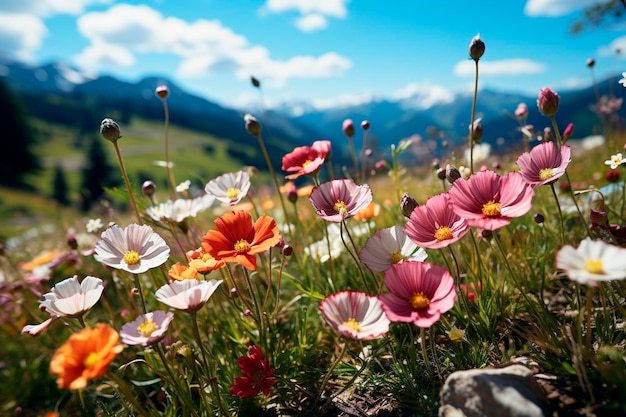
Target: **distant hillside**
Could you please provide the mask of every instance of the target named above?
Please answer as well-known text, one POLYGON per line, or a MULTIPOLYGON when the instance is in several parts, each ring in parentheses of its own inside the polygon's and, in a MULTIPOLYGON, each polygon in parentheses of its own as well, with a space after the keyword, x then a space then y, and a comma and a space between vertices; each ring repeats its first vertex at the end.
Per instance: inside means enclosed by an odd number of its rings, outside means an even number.
MULTIPOLYGON (((168 79, 152 77, 144 79, 136 83, 128 83, 109 76, 96 76, 79 72, 63 64, 51 64, 40 67, 33 67, 5 60, 0 62, 0 73, 9 87, 20 96, 31 116, 49 122, 75 128, 83 132, 97 132, 101 120, 105 117, 112 117, 122 124, 126 124, 134 117, 148 120, 163 121, 164 110, 161 100, 153 93, 158 85, 168 85, 170 95, 167 99, 171 124, 209 134, 238 145, 231 147, 231 152, 246 165, 252 165, 264 169, 266 164, 258 148, 257 141, 244 130, 243 112, 224 107, 184 91, 168 79)), ((309 145, 322 135, 310 127, 278 114, 272 114, 268 129, 264 130, 264 140, 275 168, 280 169, 282 156, 296 146, 309 145)), ((262 115, 255 116, 263 123, 262 115)), ((341 159, 341 151, 337 156, 341 159)))
MULTIPOLYGON (((75 127, 89 133, 97 128, 102 117, 113 117, 123 124, 135 115, 143 119, 162 121, 163 115, 162 103, 154 94, 155 87, 162 84, 168 85, 171 93, 168 99, 172 124, 210 134, 236 144, 232 152, 242 151, 239 157, 245 164, 259 166, 262 170, 265 165, 252 137, 245 132, 242 111, 230 109, 184 91, 167 79, 151 77, 132 84, 110 77, 83 73, 59 63, 36 67, 0 60, 0 74, 23 99, 30 113, 40 119, 75 127), (251 144, 247 151, 244 144, 251 144)), ((352 118, 357 128, 355 146, 360 149, 361 132, 358 127, 362 120, 369 120, 371 125, 367 146, 374 149, 376 158, 387 157, 391 145, 410 137, 419 138, 421 145, 414 150, 411 161, 418 163, 443 155, 450 150, 465 144, 471 115, 472 95, 458 93, 453 100, 425 108, 416 108, 417 96, 396 101, 376 100, 356 106, 316 110, 304 102, 266 113, 268 124, 264 137, 275 167, 280 167, 282 156, 296 146, 309 145, 316 139, 330 139, 333 143, 333 159, 335 163, 350 165, 348 143, 341 130, 343 119, 352 118), (449 145, 443 148, 444 140, 449 145)), ((483 142, 494 145, 494 151, 505 152, 520 146, 519 124, 509 116, 520 102, 526 103, 530 109, 528 121, 538 132, 550 124, 549 119, 539 113, 536 104, 537 95, 528 96, 506 92, 479 90, 476 118, 481 117, 484 130, 483 142)), ((581 90, 557 91, 562 98, 557 120, 562 130, 570 122, 575 122, 575 137, 583 137, 600 132, 599 117, 589 108, 597 102, 593 87, 581 90)), ((624 92, 614 78, 602 81, 599 86, 600 95, 608 95, 614 92, 623 98, 624 92)), ((616 115, 620 120, 626 117, 626 108, 622 107, 616 115)), ((262 121, 264 115, 254 115, 262 121)))

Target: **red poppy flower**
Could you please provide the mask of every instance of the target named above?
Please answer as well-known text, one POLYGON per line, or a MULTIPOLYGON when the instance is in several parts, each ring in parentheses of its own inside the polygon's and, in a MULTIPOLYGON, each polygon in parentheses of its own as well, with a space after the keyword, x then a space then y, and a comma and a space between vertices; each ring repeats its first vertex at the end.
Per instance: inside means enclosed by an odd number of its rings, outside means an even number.
POLYGON ((258 346, 250 346, 248 350, 249 356, 242 356, 238 358, 237 362, 242 372, 243 376, 234 378, 234 385, 229 388, 231 395, 247 398, 253 397, 261 392, 265 395, 269 395, 269 391, 275 380, 274 376, 274 369, 270 367, 268 360, 263 358, 263 354, 261 350, 258 346))
POLYGON ((266 215, 261 215, 253 225, 251 215, 245 211, 239 210, 230 212, 215 220, 215 230, 208 231, 202 238, 202 246, 204 250, 216 259, 228 262, 236 262, 249 269, 256 270, 256 255, 264 252, 279 243, 280 237, 278 226, 274 219, 266 215))

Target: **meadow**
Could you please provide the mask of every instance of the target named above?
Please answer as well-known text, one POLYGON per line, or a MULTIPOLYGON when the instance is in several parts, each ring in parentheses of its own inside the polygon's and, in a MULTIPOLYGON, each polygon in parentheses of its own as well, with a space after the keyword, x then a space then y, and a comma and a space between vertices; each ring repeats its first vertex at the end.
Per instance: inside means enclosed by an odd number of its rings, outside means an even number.
MULTIPOLYGON (((515 155, 477 156, 483 130, 473 111, 466 145, 425 166, 400 165, 400 156, 411 152, 410 139, 392 146, 389 159, 375 168, 366 164, 368 122, 347 120, 340 128, 351 149, 353 165, 337 169, 332 164, 333 143, 319 138, 284 155, 281 167, 272 166, 264 144, 263 119, 248 115, 241 120, 253 145, 269 164, 255 169, 235 165, 214 141, 215 157, 208 164, 194 146, 195 136, 164 124, 162 137, 142 137, 141 120, 128 128, 103 115, 100 137, 116 162, 124 185, 107 191, 112 203, 89 215, 51 207, 40 199, 27 206, 48 213, 23 224, 13 219, 2 227, 12 233, 2 248, 0 291, 0 412, 4 415, 37 416, 197 416, 435 416, 441 405, 439 393, 446 379, 455 371, 523 364, 544 380, 546 415, 624 415, 626 411, 625 313, 626 237, 623 231, 625 202, 622 153, 626 134, 604 123, 604 139, 593 143, 574 139, 576 120, 559 120, 559 94, 547 87, 538 92, 537 101, 511 109, 526 151, 515 155), (531 135, 524 122, 529 107, 537 106, 551 132, 531 135), (142 183, 128 173, 142 170, 155 176, 142 183)), ((478 68, 485 44, 475 37, 468 52, 478 68)), ((162 86, 154 92, 166 103, 169 91, 162 86)), ((26 204, 27 196, 13 195, 12 204, 26 204)), ((63 160, 82 158, 78 151, 63 160)))

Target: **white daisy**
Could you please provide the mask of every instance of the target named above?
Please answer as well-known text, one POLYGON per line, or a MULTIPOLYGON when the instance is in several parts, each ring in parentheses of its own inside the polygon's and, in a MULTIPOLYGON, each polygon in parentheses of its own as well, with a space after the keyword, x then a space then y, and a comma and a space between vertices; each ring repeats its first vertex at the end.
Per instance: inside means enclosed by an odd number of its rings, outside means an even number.
POLYGON ((626 249, 610 244, 600 240, 592 240, 586 237, 580 244, 578 248, 568 245, 564 246, 557 252, 556 259, 556 267, 564 271, 570 279, 591 286, 597 286, 598 282, 604 281, 619 280, 626 278, 626 249))
POLYGON ((611 159, 604 161, 605 165, 610 165, 611 170, 612 169, 616 169, 619 165, 621 165, 625 162, 621 153, 616 153, 618 154, 611 155, 611 159))

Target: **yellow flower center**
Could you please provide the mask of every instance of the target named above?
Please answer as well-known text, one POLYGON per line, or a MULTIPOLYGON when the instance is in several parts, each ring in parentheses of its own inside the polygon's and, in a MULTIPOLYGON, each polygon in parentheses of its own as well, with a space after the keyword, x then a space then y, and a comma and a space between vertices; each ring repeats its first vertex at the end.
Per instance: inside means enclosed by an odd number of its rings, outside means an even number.
POLYGON ((412 295, 409 301, 410 304, 413 310, 419 310, 425 308, 430 304, 430 300, 423 292, 419 292, 412 295))
POLYGON ((203 253, 201 258, 203 262, 206 262, 214 258, 208 253, 203 253))
POLYGON ((239 196, 240 192, 240 190, 236 188, 228 188, 227 192, 226 194, 228 199, 232 200, 236 200, 239 196))
POLYGON ((240 239, 235 243, 234 248, 235 251, 240 254, 243 253, 247 253, 250 249, 250 244, 244 239, 240 239))
POLYGON ((356 331, 356 332, 360 332, 360 328, 358 322, 355 318, 351 317, 350 317, 347 321, 343 322, 343 325, 356 331))
POLYGON ((539 171, 539 178, 543 181, 547 180, 551 178, 555 175, 555 169, 549 168, 545 168, 539 171))
POLYGON ((451 229, 449 227, 445 226, 439 226, 436 231, 435 230, 434 236, 438 242, 451 239, 453 238, 453 234, 451 229))
POLYGON ((391 253, 389 261, 391 262, 389 263, 396 264, 407 259, 407 257, 400 252, 398 251, 391 253))
POLYGON ((83 363, 83 364, 86 368, 90 368, 98 362, 99 356, 96 352, 91 352, 85 359, 83 363))
POLYGON ((140 258, 139 253, 133 250, 129 250, 124 256, 124 260, 126 264, 131 265, 132 265, 136 264, 140 262, 140 258))
POLYGON ((484 204, 482 210, 483 215, 484 215, 488 217, 496 217, 500 216, 501 212, 500 211, 500 204, 492 200, 490 200, 490 201, 484 204))
POLYGON ((304 168, 312 162, 311 160, 307 160, 303 162, 302 167, 303 168, 304 168))
POLYGON ((140 324, 137 328, 142 337, 148 337, 158 328, 152 320, 147 320, 140 324))
POLYGON ((587 272, 594 274, 604 274, 603 265, 602 261, 598 259, 589 259, 585 261, 585 268, 587 272))
POLYGON ((348 213, 347 214, 346 204, 342 200, 338 200, 334 205, 334 210, 343 217, 346 217, 348 213))

